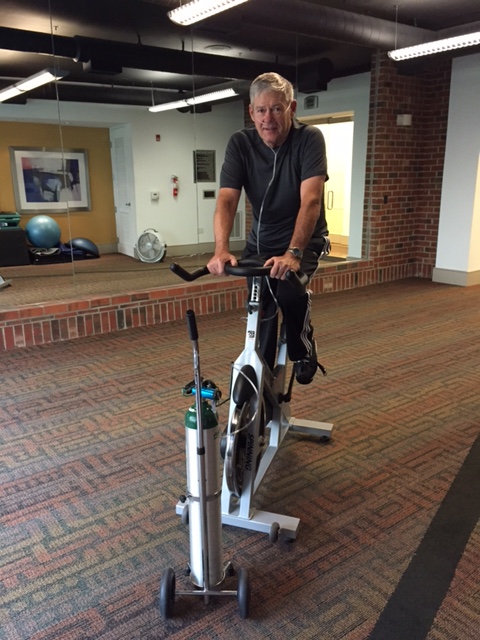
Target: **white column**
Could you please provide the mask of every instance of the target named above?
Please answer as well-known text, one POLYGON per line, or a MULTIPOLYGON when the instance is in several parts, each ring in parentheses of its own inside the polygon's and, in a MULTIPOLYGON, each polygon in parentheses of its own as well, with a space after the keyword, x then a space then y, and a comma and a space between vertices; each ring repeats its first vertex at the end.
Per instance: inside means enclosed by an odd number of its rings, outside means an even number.
POLYGON ((433 274, 433 281, 465 286, 476 284, 480 284, 480 54, 458 58, 453 61, 445 161, 442 189, 436 263, 433 274))

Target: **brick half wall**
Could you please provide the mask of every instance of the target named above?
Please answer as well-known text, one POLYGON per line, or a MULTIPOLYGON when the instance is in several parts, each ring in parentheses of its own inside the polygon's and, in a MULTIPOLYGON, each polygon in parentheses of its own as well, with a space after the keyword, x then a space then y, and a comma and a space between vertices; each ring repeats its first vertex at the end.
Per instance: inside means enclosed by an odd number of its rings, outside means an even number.
MULTIPOLYGON (((0 313, 0 351, 4 351, 126 330, 131 328, 161 324, 184 319, 186 310, 192 308, 198 316, 245 308, 246 296, 245 279, 229 278, 218 282, 181 284, 174 287, 73 301, 39 304, 0 313)), ((391 265, 378 268, 370 261, 355 261, 320 267, 309 286, 314 295, 336 292, 416 276, 431 277, 431 273, 419 274, 414 264, 391 265)))

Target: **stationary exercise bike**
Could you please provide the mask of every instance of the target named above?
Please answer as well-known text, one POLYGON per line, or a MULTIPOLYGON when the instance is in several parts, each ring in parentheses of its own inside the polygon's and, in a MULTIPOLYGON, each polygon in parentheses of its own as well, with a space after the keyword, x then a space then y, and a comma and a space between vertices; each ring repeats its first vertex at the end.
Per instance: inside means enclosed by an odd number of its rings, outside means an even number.
MULTIPOLYGON (((271 542, 277 541, 280 535, 287 539, 295 539, 300 522, 297 518, 257 509, 253 504, 253 499, 281 444, 289 430, 315 436, 326 442, 331 438, 333 427, 331 423, 303 420, 291 417, 289 404, 291 399, 294 377, 294 369, 287 380, 287 350, 285 325, 282 319, 278 340, 276 361, 272 371, 267 365, 261 351, 259 342, 262 304, 262 280, 269 276, 270 269, 250 259, 238 261, 238 266, 225 265, 225 272, 230 275, 251 278, 250 294, 247 308, 248 314, 244 349, 233 364, 232 371, 228 424, 223 436, 222 455, 224 462, 221 503, 222 523, 267 533, 271 542)), ((173 262, 170 269, 185 280, 192 281, 209 273, 206 267, 190 273, 173 262)), ((289 271, 286 276, 291 285, 304 291, 308 280, 305 275, 289 271)), ((184 513, 185 505, 180 501, 175 509, 179 515, 184 513)), ((318 365, 321 370, 326 373, 322 366, 318 365)))

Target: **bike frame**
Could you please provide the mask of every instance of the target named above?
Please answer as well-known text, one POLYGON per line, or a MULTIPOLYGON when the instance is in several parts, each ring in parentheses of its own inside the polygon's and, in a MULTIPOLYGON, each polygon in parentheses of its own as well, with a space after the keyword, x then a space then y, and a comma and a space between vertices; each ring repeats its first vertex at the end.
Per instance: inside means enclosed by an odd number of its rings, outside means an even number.
MULTIPOLYGON (((273 373, 265 362, 260 350, 259 342, 261 319, 261 305, 262 277, 253 277, 249 302, 245 342, 244 348, 234 363, 232 371, 232 389, 244 366, 249 365, 255 370, 257 381, 257 409, 246 427, 246 452, 243 465, 243 484, 240 499, 231 494, 224 472, 222 487, 222 523, 268 533, 277 524, 285 537, 295 538, 300 520, 296 518, 257 509, 253 504, 254 497, 277 453, 282 442, 290 429, 312 434, 325 439, 330 438, 333 425, 326 423, 315 423, 303 424, 291 417, 289 400, 290 392, 286 393, 287 377, 287 349, 284 326, 282 321, 278 340, 276 364, 273 373), (268 438, 262 435, 262 404, 266 401, 272 406, 271 418, 265 426, 265 432, 269 432, 268 438)), ((229 409, 228 435, 232 428, 232 419, 237 405, 232 397, 229 409)))

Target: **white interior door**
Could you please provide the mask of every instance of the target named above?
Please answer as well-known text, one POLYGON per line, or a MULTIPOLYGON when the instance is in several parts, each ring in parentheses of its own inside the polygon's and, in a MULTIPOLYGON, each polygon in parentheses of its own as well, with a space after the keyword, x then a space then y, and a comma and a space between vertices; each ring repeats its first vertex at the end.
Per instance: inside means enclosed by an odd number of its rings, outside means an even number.
POLYGON ((323 133, 326 143, 329 180, 325 183, 325 202, 327 221, 330 235, 342 242, 348 244, 350 217, 351 183, 351 174, 353 143, 353 121, 337 122, 316 125, 323 133))
POLYGON ((135 201, 132 145, 130 126, 124 125, 110 129, 111 154, 114 185, 114 193, 118 252, 129 256, 134 257, 134 249, 137 239, 135 201))

